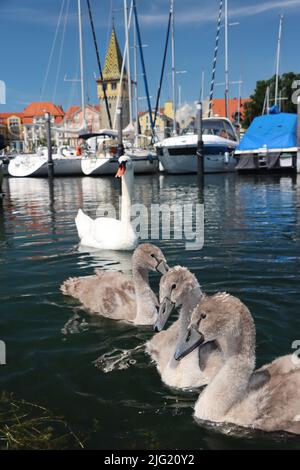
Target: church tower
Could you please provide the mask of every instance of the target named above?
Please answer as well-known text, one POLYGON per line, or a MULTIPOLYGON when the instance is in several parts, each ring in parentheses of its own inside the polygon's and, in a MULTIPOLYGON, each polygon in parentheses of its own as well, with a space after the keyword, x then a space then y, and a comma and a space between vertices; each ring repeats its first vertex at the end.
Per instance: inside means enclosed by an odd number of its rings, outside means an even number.
POLYGON ((124 68, 123 79, 122 83, 120 84, 122 65, 123 60, 117 39, 114 27, 113 27, 107 52, 103 72, 103 81, 99 78, 97 81, 98 96, 100 101, 100 112, 101 128, 109 128, 109 122, 106 110, 103 88, 103 85, 105 87, 112 123, 114 123, 118 96, 120 95, 119 103, 122 105, 123 123, 123 129, 130 123, 129 108, 128 78, 126 68, 124 68))

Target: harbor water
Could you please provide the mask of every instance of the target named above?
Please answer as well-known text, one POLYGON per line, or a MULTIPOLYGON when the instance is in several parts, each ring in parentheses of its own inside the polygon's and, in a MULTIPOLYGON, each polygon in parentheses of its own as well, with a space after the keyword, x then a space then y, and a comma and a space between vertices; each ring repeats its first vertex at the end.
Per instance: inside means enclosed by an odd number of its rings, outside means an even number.
MULTIPOLYGON (((63 416, 72 430, 82 436, 86 449, 195 449, 282 448, 300 448, 300 441, 285 436, 224 434, 214 429, 203 428, 193 420, 193 406, 198 393, 177 391, 163 385, 154 365, 141 347, 153 334, 152 328, 139 328, 90 315, 75 301, 62 295, 58 287, 68 277, 91 275, 95 268, 121 270, 130 274, 131 253, 91 252, 78 249, 78 239, 74 220, 79 206, 92 217, 96 216, 99 204, 118 204, 119 182, 113 178, 87 178, 55 178, 52 188, 47 179, 22 179, 6 178, 4 182, 5 197, 0 203, 0 340, 4 340, 7 348, 7 365, 0 365, 0 390, 13 393, 16 398, 24 399, 48 408, 57 416, 63 416)), ((299 229, 300 219, 300 179, 295 176, 242 176, 233 175, 207 175, 205 182, 205 242, 203 250, 185 250, 185 240, 161 240, 156 243, 162 248, 170 266, 180 264, 192 270, 207 293, 226 291, 240 298, 251 309, 257 328, 257 366, 270 361, 278 356, 293 353, 293 342, 300 341, 299 290, 300 276, 299 271, 300 249, 299 229)), ((149 207, 151 203, 198 203, 199 197, 196 176, 136 176, 134 200, 149 207)), ((154 290, 158 292, 159 276, 153 273, 151 280, 154 290)))

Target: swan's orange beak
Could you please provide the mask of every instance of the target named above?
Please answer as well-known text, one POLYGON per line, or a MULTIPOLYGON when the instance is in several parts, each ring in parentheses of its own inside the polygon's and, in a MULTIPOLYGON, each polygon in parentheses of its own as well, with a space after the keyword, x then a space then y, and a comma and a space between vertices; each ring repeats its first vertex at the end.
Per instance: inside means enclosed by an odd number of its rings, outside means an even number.
POLYGON ((115 176, 117 178, 121 178, 125 173, 126 169, 126 165, 123 161, 119 166, 118 170, 115 176))

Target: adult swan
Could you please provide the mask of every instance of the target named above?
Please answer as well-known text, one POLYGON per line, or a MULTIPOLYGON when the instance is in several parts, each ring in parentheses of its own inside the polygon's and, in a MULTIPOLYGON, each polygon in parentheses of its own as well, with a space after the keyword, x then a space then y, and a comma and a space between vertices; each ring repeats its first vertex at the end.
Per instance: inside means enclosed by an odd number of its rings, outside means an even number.
POLYGON ((116 176, 122 179, 122 193, 121 216, 121 220, 105 217, 98 218, 93 220, 80 209, 75 220, 80 241, 83 246, 106 250, 117 250, 132 251, 137 245, 137 237, 130 222, 131 208, 131 202, 134 179, 134 172, 132 160, 127 156, 123 156, 119 158, 119 167, 116 176))

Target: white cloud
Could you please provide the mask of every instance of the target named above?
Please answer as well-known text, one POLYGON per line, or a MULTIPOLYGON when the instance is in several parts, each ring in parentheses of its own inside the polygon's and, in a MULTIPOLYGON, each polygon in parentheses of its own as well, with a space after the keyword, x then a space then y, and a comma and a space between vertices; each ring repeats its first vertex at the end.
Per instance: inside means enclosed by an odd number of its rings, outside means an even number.
MULTIPOLYGON (((262 3, 258 3, 250 5, 234 7, 229 9, 230 18, 240 18, 258 15, 269 11, 276 10, 280 13, 295 9, 300 6, 300 0, 270 0, 262 3)), ((185 24, 216 22, 218 11, 218 4, 212 5, 211 1, 209 6, 196 7, 191 5, 188 12, 186 6, 184 12, 179 8, 175 11, 176 17, 176 24, 187 25, 185 24)), ((164 14, 157 12, 159 13, 140 14, 141 21, 147 25, 155 26, 155 25, 159 26, 166 23, 168 13, 164 14)))

